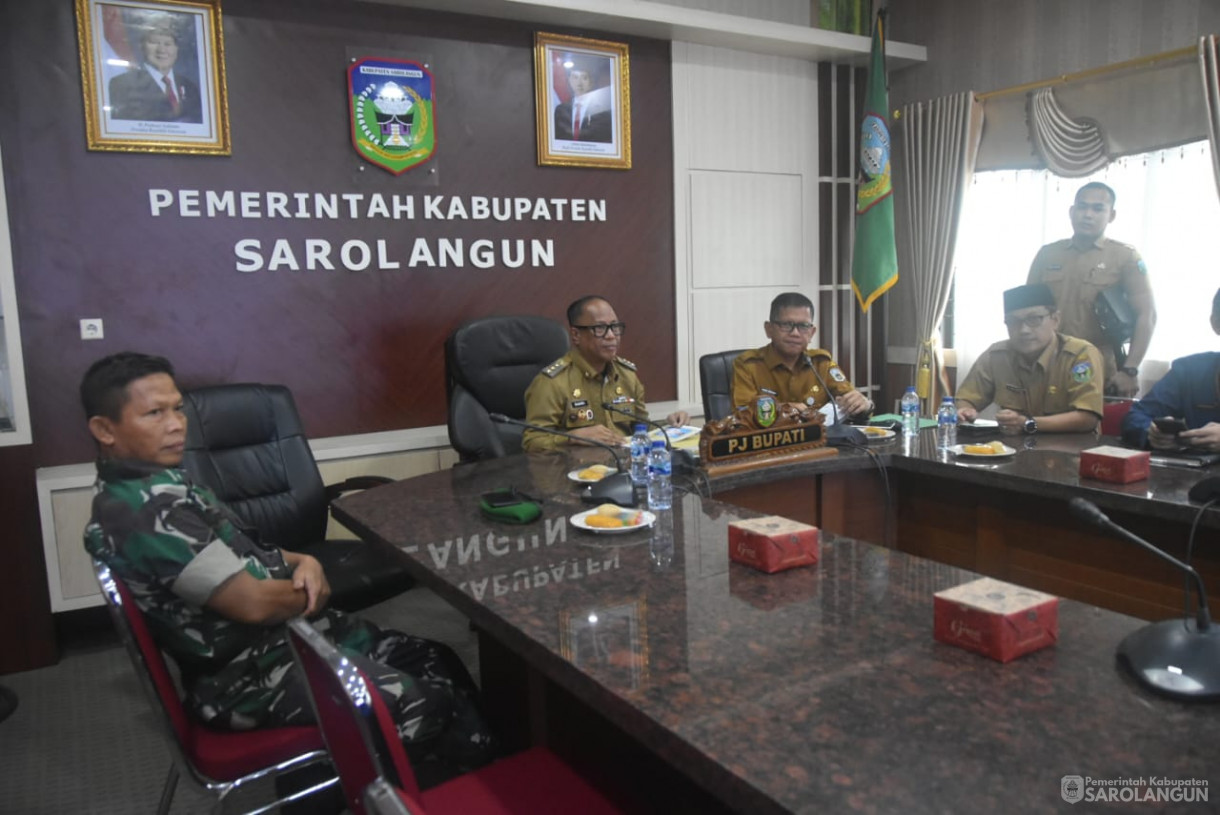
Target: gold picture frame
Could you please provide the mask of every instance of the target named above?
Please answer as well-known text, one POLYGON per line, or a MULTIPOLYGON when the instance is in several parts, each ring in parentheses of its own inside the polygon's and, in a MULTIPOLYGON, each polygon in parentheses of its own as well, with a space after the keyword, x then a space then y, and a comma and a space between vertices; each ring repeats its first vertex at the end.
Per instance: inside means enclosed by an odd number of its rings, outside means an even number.
POLYGON ((231 155, 228 115, 220 0, 75 0, 88 150, 107 151, 231 155))
POLYGON ((629 59, 628 46, 622 43, 536 32, 534 47, 538 162, 542 165, 627 169, 631 168, 631 129, 629 59))

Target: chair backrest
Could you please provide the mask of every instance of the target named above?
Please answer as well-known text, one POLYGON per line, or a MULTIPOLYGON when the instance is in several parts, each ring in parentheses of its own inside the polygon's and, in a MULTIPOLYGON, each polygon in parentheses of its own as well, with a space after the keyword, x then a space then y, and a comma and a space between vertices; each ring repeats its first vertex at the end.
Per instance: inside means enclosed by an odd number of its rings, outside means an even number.
POLYGON ((191 726, 186 712, 167 664, 127 586, 104 562, 93 559, 94 571, 113 622, 143 688, 155 712, 175 753, 174 760, 180 766, 190 769, 193 765, 187 757, 185 747, 191 726))
POLYGON ((359 667, 341 653, 306 621, 298 618, 288 623, 289 641, 298 666, 306 679, 315 713, 349 806, 356 815, 364 815, 364 792, 369 785, 379 778, 383 778, 413 798, 418 798, 419 790, 405 750, 402 745, 389 709, 373 684, 359 667))
POLYGON ((721 419, 730 414, 734 408, 732 393, 734 361, 746 348, 703 355, 699 361, 699 372, 705 422, 721 419))
POLYGON ((488 413, 501 413, 514 419, 524 419, 526 414, 524 394, 533 378, 546 366, 568 352, 568 340, 565 328, 553 320, 536 316, 507 316, 476 319, 461 326, 448 337, 445 344, 445 360, 448 406, 448 429, 450 442, 463 461, 474 461, 521 453, 521 427, 491 423, 488 413))
POLYGON ((229 384, 192 389, 184 394, 184 406, 188 421, 183 466, 199 484, 207 486, 246 523, 257 529, 262 541, 291 547, 325 538, 328 515, 325 487, 302 426, 292 395, 284 385, 229 384))
POLYGON ((1130 399, 1112 399, 1107 398, 1103 407, 1103 416, 1101 424, 1101 434, 1108 436, 1120 436, 1123 419, 1131 409, 1136 400, 1130 399))

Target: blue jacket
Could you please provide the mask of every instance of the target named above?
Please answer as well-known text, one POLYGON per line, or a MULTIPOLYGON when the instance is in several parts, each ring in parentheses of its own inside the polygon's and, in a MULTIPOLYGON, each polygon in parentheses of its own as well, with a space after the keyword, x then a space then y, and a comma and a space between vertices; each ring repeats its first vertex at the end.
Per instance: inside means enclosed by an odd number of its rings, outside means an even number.
POLYGON ((1220 422, 1220 352, 1206 352, 1173 360, 1170 371, 1140 400, 1134 404, 1122 423, 1122 437, 1127 443, 1141 448, 1146 446, 1148 428, 1154 418, 1170 416, 1184 419, 1188 428, 1195 429, 1212 422, 1220 422))

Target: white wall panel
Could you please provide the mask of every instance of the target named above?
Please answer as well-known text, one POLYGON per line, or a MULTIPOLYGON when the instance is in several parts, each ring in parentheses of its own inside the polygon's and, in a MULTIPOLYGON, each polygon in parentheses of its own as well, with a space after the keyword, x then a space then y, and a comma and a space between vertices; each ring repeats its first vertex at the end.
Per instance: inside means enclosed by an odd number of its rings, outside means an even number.
POLYGON ((686 43, 685 54, 689 80, 684 91, 689 118, 689 167, 771 172, 800 172, 811 158, 817 135, 816 103, 817 99, 816 64, 807 61, 686 43))
POLYGON ((760 288, 749 289, 706 289, 693 292, 691 300, 693 305, 692 336, 693 345, 698 351, 694 357, 697 387, 697 358, 704 354, 734 349, 760 347, 768 343, 763 326, 767 318, 771 299, 789 287, 760 288))
POLYGON ((810 228, 802 203, 802 179, 800 175, 786 175, 731 172, 691 171, 690 176, 691 289, 738 286, 746 281, 755 286, 795 287, 801 284, 803 235, 810 228))
POLYGON ((817 302, 818 210, 816 166, 818 123, 817 65, 808 61, 677 42, 673 44, 675 227, 679 398, 700 402, 697 360, 703 354, 738 347, 755 347, 766 343, 761 327, 771 299, 782 290, 798 290, 817 302))

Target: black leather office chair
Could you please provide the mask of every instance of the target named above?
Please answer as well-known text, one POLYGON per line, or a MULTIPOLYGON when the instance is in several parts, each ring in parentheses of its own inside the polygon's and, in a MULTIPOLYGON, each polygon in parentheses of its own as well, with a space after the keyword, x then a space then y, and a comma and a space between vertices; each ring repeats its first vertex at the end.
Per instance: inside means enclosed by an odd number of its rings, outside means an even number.
POLYGON ((393 479, 375 476, 351 478, 338 485, 325 486, 304 433, 291 393, 283 385, 233 384, 194 389, 183 394, 188 424, 183 466, 197 482, 208 487, 250 527, 257 531, 259 540, 318 558, 325 571, 332 590, 330 605, 344 611, 357 611, 395 596, 413 585, 413 581, 390 554, 358 540, 325 540, 330 502, 345 492, 387 483, 393 479))
POLYGON ((704 421, 708 422, 723 418, 733 411, 734 407, 732 395, 733 373, 733 365, 735 358, 746 349, 733 350, 704 355, 699 360, 700 383, 704 410, 704 421))
POLYGON ((491 412, 523 420, 526 416, 524 394, 532 379, 546 366, 568 351, 567 331, 557 322, 538 316, 483 317, 466 323, 453 332, 444 344, 448 405, 448 431, 450 442, 464 462, 496 458, 521 452, 522 428, 510 425, 492 423, 488 416, 491 412))

